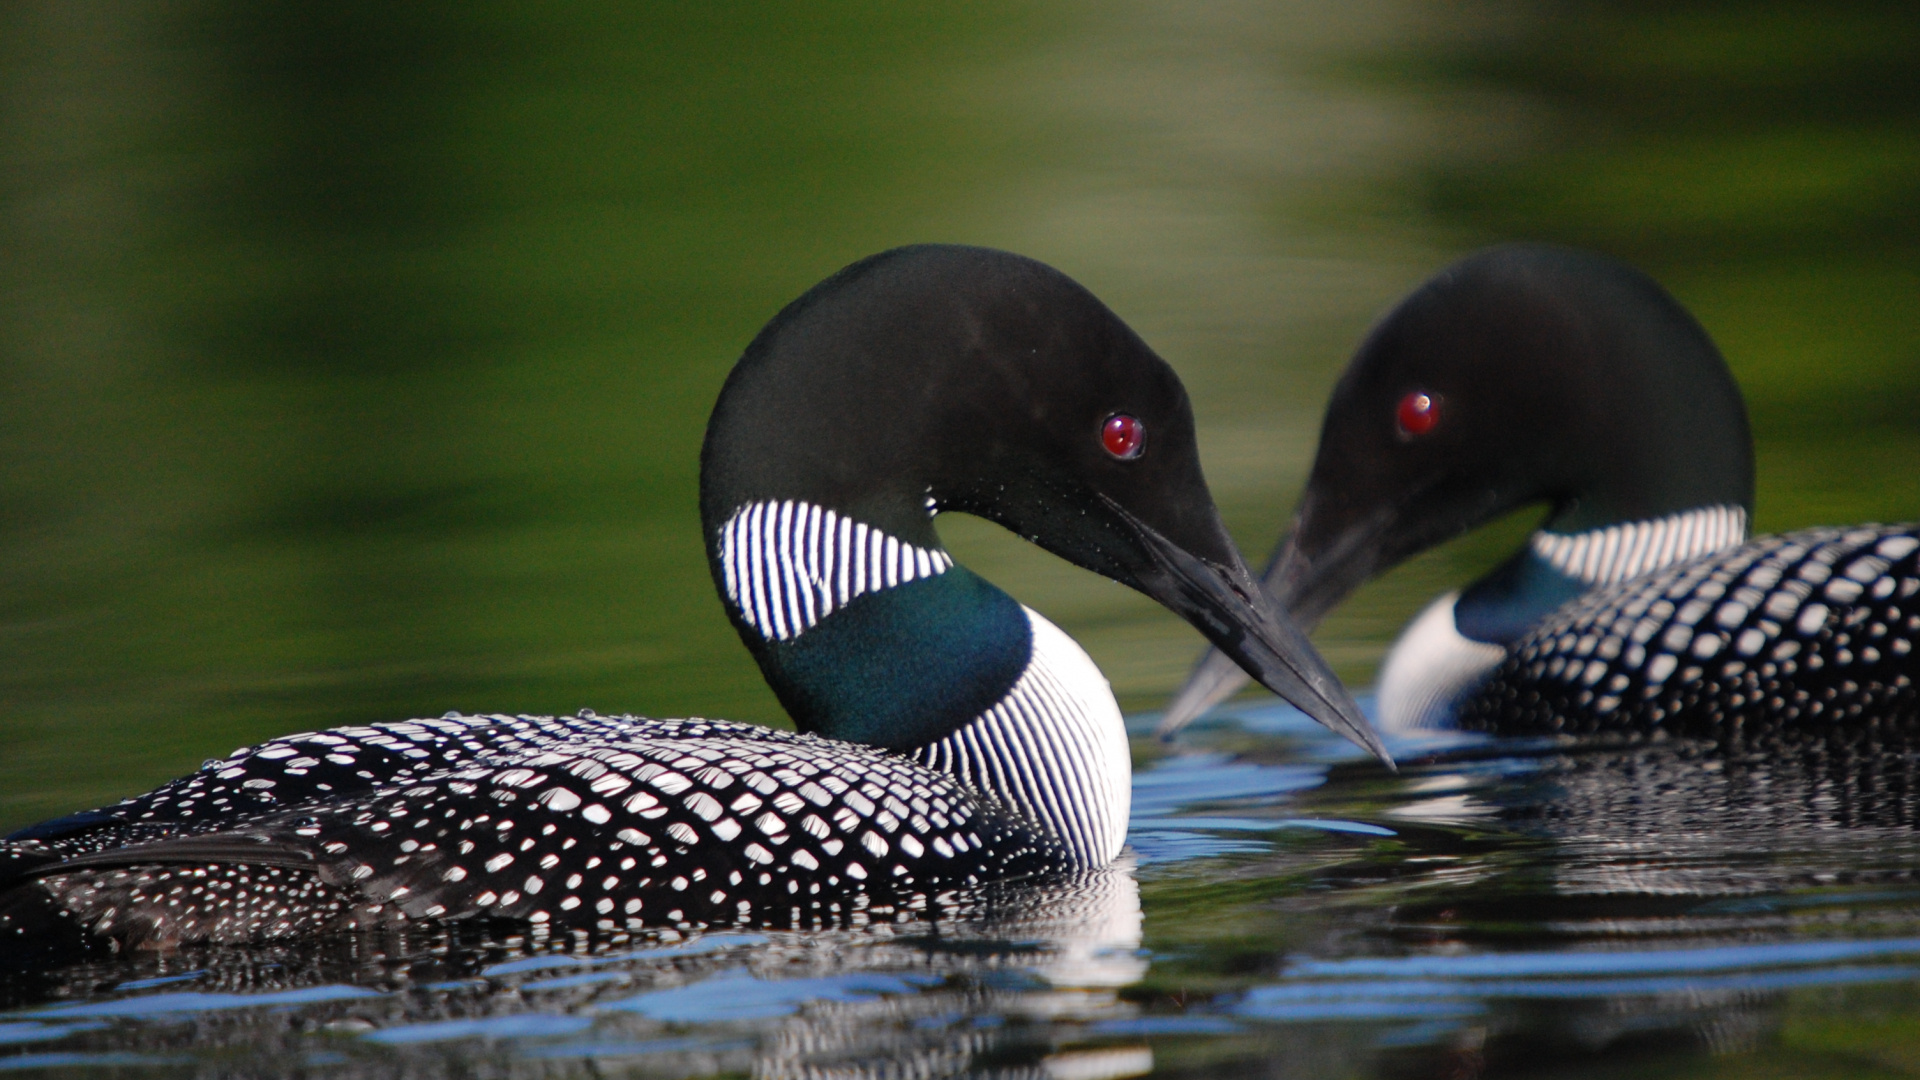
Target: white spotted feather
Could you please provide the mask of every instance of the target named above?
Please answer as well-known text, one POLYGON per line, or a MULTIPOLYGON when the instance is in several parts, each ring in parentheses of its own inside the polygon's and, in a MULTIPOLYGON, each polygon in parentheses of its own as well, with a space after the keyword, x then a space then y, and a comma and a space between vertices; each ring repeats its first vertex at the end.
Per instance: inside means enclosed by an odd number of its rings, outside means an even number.
POLYGON ((1708 729, 1727 721, 1751 726, 1840 720, 1869 714, 1890 723, 1920 715, 1915 683, 1920 669, 1920 525, 1810 529, 1757 539, 1730 551, 1702 557, 1587 594, 1557 611, 1514 645, 1487 689, 1467 704, 1463 717, 1473 725, 1539 726, 1577 730, 1601 725, 1708 729))
MULTIPOLYGON (((329 800, 227 821, 219 831, 104 849, 98 839, 38 880, 72 918, 102 934, 144 944, 250 940, 426 919, 490 916, 612 929, 758 924, 836 925, 863 911, 921 908, 986 883, 1056 871, 1073 863, 1058 841, 952 776, 876 748, 747 725, 713 721, 591 717, 591 737, 525 736, 526 727, 552 725, 548 718, 519 718, 512 755, 482 754, 453 767, 329 800)), ((456 728, 475 717, 434 722, 456 728)))

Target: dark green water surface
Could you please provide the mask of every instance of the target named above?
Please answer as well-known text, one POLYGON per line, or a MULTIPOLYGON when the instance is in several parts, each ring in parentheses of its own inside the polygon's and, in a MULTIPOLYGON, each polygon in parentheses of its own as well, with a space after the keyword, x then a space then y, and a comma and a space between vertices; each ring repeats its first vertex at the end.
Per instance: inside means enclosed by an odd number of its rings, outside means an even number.
MULTIPOLYGON (((243 744, 299 729, 448 712, 631 712, 785 722, 711 594, 697 527, 695 458, 708 407, 738 351, 784 302, 851 259, 904 242, 955 241, 1010 247, 1087 283, 1177 367, 1194 396, 1209 480, 1235 534, 1257 560, 1287 517, 1331 382, 1372 317, 1455 255, 1501 239, 1547 239, 1603 249, 1653 271, 1715 335, 1748 396, 1758 445, 1758 529, 1920 517, 1920 21, 1905 4, 1500 3, 746 5, 255 5, 183 2, 0 5, 0 830, 142 790, 243 744)), ((1850 742, 1789 749, 1431 744, 1391 780, 1258 701, 1172 751, 1140 743, 1132 871, 981 926, 684 942, 542 942, 498 935, 125 960, 4 987, 0 1067, 435 1075, 790 1074, 845 1067, 882 1075, 1906 1075, 1920 1070, 1920 861, 1909 750, 1850 742)), ((1078 637, 1134 713, 1159 708, 1201 645, 1176 617, 978 521, 940 519, 954 555, 1078 637)), ((1410 613, 1495 560, 1532 522, 1520 517, 1414 561, 1349 601, 1315 639, 1357 687, 1410 613)))

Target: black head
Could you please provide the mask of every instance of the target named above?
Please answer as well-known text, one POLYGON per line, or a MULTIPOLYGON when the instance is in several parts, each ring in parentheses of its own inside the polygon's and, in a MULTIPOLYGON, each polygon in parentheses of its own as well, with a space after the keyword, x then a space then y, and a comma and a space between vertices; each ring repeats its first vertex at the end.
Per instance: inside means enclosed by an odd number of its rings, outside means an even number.
MULTIPOLYGON (((1511 245, 1475 253, 1444 269, 1391 310, 1364 340, 1336 387, 1326 412, 1318 453, 1291 530, 1274 555, 1263 584, 1308 628, 1365 580, 1428 548, 1528 504, 1545 504, 1549 530, 1575 532, 1715 505, 1751 507, 1753 482, 1751 442, 1742 397, 1717 349, 1697 322, 1649 276, 1601 255, 1544 245, 1511 245)), ((1488 594, 1490 641, 1517 632, 1534 616, 1577 594, 1578 584, 1542 572, 1523 553, 1468 591, 1488 594)), ((1169 707, 1161 729, 1167 735, 1244 685, 1232 667, 1209 653, 1169 707)))
POLYGON ((1290 539, 1273 571, 1291 613, 1312 622, 1360 582, 1429 547, 1530 503, 1548 506, 1547 529, 1574 532, 1714 505, 1751 506, 1753 487, 1752 447, 1742 397, 1720 354, 1699 324, 1651 278, 1621 263, 1591 253, 1535 244, 1483 250, 1448 267, 1395 307, 1366 338, 1333 392, 1316 458, 1290 539))
MULTIPOLYGON (((1048 266, 1007 253, 968 247, 920 246, 883 253, 850 266, 789 305, 754 340, 730 376, 712 415, 702 458, 702 508, 717 583, 726 588, 718 544, 721 528, 742 505, 793 499, 828 508, 912 544, 937 550, 933 509, 963 510, 992 520, 1079 565, 1141 590, 1187 618, 1264 681, 1327 724, 1377 747, 1359 714, 1323 664, 1254 583, 1219 519, 1201 472, 1188 397, 1171 368, 1088 291, 1048 266)), ((817 714, 819 704, 782 692, 799 725, 829 733, 853 721, 817 714)), ((735 612, 743 637, 780 691, 779 658, 735 612)))

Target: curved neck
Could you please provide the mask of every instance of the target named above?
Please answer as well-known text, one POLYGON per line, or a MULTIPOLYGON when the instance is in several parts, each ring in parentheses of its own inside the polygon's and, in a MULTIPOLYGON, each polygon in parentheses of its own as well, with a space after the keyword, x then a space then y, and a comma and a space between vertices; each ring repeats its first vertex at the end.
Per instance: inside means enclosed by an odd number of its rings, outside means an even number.
POLYGON ((916 544, 840 512, 798 500, 750 502, 735 509, 709 536, 709 557, 730 616, 769 683, 801 730, 902 752, 935 741, 976 717, 1006 695, 1031 658, 1031 633, 1016 601, 954 562, 943 549, 916 544))
POLYGON ((1078 866, 1104 866, 1124 843, 1130 796, 1130 756, 1119 708, 1098 668, 1066 634, 952 560, 943 549, 919 547, 832 510, 793 500, 749 504, 736 510, 714 534, 710 552, 730 615, 779 698, 802 731, 911 754, 931 767, 947 771, 1055 836, 1078 866))

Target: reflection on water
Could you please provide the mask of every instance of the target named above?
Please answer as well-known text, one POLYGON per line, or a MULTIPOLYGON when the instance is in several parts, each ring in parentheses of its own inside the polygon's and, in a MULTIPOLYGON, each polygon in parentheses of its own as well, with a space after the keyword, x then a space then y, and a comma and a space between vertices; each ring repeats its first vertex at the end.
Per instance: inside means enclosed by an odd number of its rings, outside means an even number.
MULTIPOLYGON (((1847 1054, 1875 1046, 1910 1046, 1919 1031, 1910 998, 1920 971, 1920 841, 1913 829, 1911 747, 1852 735, 1785 746, 1720 746, 1675 742, 1612 746, 1561 740, 1459 739, 1393 747, 1405 771, 1391 782, 1338 762, 1293 799, 1240 806, 1238 817, 1303 814, 1373 823, 1396 834, 1356 852, 1274 842, 1264 854, 1247 851, 1243 833, 1227 834, 1229 870, 1147 866, 1148 944, 1157 959, 1136 998, 1180 1001, 1183 983, 1210 985, 1212 1008, 1244 1021, 1343 1031, 1374 1049, 1343 1059, 1363 1071, 1550 1071, 1606 1055, 1728 1055, 1788 1054, 1801 1075, 1852 1074, 1847 1054), (1209 903, 1196 880, 1211 872, 1234 882, 1246 895, 1209 903), (1256 963, 1261 974, 1223 980, 1239 961, 1256 963)), ((1248 732, 1295 744, 1295 760, 1314 742, 1343 755, 1289 709, 1273 706, 1198 737, 1243 746, 1248 732)))
POLYGON ((633 939, 623 934, 555 937, 463 927, 260 949, 211 949, 78 967, 13 987, 13 1012, 0 1022, 0 1045, 34 1048, 0 1056, 0 1069, 24 1069, 60 1063, 158 1063, 182 1058, 179 1024, 197 1029, 186 1047, 194 1061, 273 1071, 276 1061, 408 1075, 459 1074, 463 1069, 538 1071, 540 1062, 615 1063, 639 1059, 652 1070, 684 1075, 750 1071, 757 1075, 943 1075, 985 1063, 992 1075, 1130 1076, 1151 1070, 1152 1054, 1125 1025, 1139 1013, 1116 993, 1143 975, 1139 896, 1130 865, 996 898, 1002 914, 961 923, 914 923, 825 932, 729 932, 633 939))

